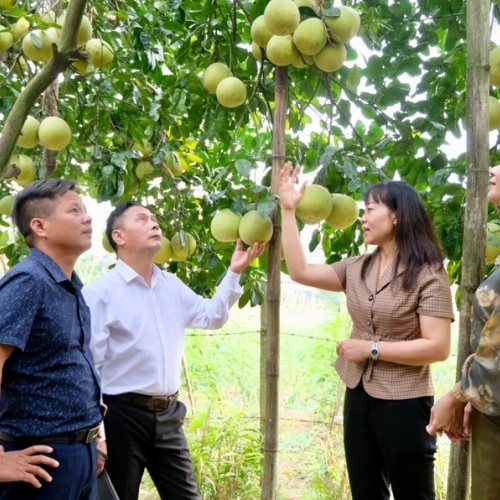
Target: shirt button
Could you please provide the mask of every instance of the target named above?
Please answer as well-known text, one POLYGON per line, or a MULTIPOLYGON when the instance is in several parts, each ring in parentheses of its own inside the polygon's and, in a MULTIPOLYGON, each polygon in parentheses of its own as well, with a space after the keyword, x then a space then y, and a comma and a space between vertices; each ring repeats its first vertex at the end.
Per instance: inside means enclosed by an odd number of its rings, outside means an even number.
POLYGON ((367 320, 366 323, 367 326, 371 326, 372 322, 369 320, 367 320))
POLYGON ((368 301, 372 301, 373 299, 373 295, 370 295, 368 299, 370 300, 368 301))

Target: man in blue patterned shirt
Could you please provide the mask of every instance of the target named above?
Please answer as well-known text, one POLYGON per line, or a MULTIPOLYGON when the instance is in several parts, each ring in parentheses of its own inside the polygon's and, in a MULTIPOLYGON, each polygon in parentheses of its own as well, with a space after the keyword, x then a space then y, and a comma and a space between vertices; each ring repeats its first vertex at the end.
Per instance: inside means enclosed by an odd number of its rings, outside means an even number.
POLYGON ((30 255, 10 270, 0 281, 0 444, 7 452, 26 448, 35 444, 48 444, 53 450, 51 455, 60 465, 51 471, 52 482, 44 482, 40 489, 26 482, 1 483, 0 498, 25 499, 94 499, 96 495, 97 462, 96 439, 102 416, 99 383, 89 345, 90 333, 90 314, 81 294, 82 283, 74 271, 74 266, 79 256, 90 248, 92 232, 91 220, 80 197, 75 191, 76 183, 59 179, 50 179, 31 183, 18 194, 13 208, 12 217, 30 249, 30 255))

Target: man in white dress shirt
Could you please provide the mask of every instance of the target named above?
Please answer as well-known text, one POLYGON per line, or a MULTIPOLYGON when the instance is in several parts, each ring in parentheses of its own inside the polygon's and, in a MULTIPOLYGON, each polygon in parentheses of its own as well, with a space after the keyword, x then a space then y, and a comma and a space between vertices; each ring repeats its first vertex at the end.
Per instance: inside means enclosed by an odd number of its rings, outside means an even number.
POLYGON ((221 328, 228 319, 230 307, 238 300, 242 291, 239 283, 240 273, 263 252, 265 245, 256 244, 245 251, 242 242, 238 241, 227 273, 210 300, 196 294, 173 274, 162 271, 152 262, 161 245, 161 231, 154 215, 148 209, 129 201, 113 210, 107 221, 106 234, 118 257, 117 265, 102 277, 82 290, 91 312, 92 336, 91 345, 97 369, 100 375, 104 401, 108 406, 105 423, 109 461, 106 468, 121 500, 137 500, 143 472, 147 469, 162 499, 190 500, 199 498, 194 477, 191 458, 182 426, 186 412, 186 406, 176 398, 179 388, 185 328, 214 329, 221 328))

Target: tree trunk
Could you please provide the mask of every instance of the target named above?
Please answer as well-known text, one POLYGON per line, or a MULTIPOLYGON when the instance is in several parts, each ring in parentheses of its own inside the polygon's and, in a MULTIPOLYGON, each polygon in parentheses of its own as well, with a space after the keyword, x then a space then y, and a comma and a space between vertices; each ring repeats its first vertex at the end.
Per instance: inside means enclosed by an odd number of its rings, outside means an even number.
MULTIPOLYGON (((276 208, 272 216, 274 228, 273 237, 269 245, 269 256, 267 280, 267 292, 266 296, 268 324, 267 337, 266 390, 266 399, 264 451, 264 464, 261 500, 273 500, 277 499, 278 475, 278 434, 279 412, 279 390, 280 306, 280 262, 281 228, 276 208)), ((285 125, 288 97, 288 80, 287 67, 277 67, 275 75, 275 104, 273 128, 273 142, 271 192, 277 192, 279 173, 284 163, 285 155, 285 125)))
MULTIPOLYGON (((471 308, 472 297, 483 276, 485 257, 485 242, 487 215, 488 151, 489 140, 488 136, 489 50, 490 37, 489 33, 490 7, 490 0, 475 0, 467 4, 467 146, 468 180, 464 226, 462 270, 460 290, 460 327, 456 378, 460 378, 463 363, 470 352, 471 308)), ((464 500, 468 498, 469 484, 469 450, 468 443, 452 445, 449 466, 449 470, 447 500, 464 500)))

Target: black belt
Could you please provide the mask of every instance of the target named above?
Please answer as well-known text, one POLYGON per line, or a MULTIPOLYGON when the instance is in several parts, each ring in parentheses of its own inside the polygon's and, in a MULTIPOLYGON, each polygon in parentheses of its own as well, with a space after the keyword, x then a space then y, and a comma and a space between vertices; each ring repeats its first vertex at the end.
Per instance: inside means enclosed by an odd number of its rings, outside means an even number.
POLYGON ((169 409, 177 402, 178 396, 178 392, 169 396, 149 396, 137 393, 130 392, 121 394, 109 395, 109 397, 116 398, 139 407, 145 408, 151 411, 163 411, 169 409))
POLYGON ((0 439, 5 441, 16 442, 50 443, 63 442, 68 442, 72 443, 76 442, 81 443, 91 443, 96 437, 100 427, 100 423, 94 427, 81 430, 46 436, 39 437, 35 436, 27 436, 17 437, 6 434, 0 431, 0 439))

